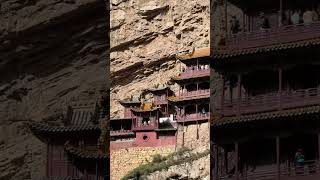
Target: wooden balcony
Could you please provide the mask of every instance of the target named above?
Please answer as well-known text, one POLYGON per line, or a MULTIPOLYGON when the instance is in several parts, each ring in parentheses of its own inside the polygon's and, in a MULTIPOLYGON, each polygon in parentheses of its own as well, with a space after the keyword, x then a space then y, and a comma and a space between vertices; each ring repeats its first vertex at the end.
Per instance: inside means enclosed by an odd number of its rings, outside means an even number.
POLYGON ((134 118, 136 119, 133 119, 133 131, 141 131, 150 130, 154 130, 158 128, 158 120, 157 122, 156 118, 150 118, 150 120, 149 124, 145 123, 146 124, 142 123, 142 119, 138 118, 134 118))
POLYGON ((128 135, 132 134, 134 132, 131 130, 111 130, 110 133, 111 136, 115 136, 128 135))
POLYGON ((241 101, 238 99, 231 101, 229 100, 224 102, 223 108, 221 113, 226 116, 231 116, 243 114, 247 114, 264 112, 280 110, 284 109, 297 108, 306 106, 319 105, 320 103, 320 88, 311 88, 309 89, 304 89, 292 91, 285 91, 281 93, 270 93, 257 96, 242 98, 241 101))
POLYGON ((206 89, 202 90, 192 91, 184 92, 180 93, 178 97, 177 98, 178 100, 182 100, 195 99, 199 97, 210 97, 210 89, 206 89))
POLYGON ((181 115, 176 117, 178 123, 179 122, 189 122, 196 121, 209 120, 210 116, 210 113, 204 113, 206 114, 199 113, 195 113, 193 114, 181 115))
MULTIPOLYGON (((280 171, 277 170, 276 166, 273 166, 262 169, 261 170, 252 172, 244 170, 239 175, 239 176, 238 180, 256 180, 277 179, 278 176, 282 180, 316 180, 320 179, 320 166, 319 161, 306 161, 304 165, 302 166, 294 166, 290 167, 286 166, 280 168, 280 171)), ((233 175, 226 175, 219 178, 221 180, 236 180, 237 178, 233 175)))
POLYGON ((279 44, 283 44, 293 42, 306 40, 310 39, 319 38, 320 36, 320 22, 315 22, 307 26, 303 24, 296 25, 284 26, 270 29, 239 33, 235 35, 231 35, 226 38, 226 49, 241 49, 254 48, 272 45, 279 44))
POLYGON ((178 77, 180 79, 186 79, 198 77, 203 77, 210 76, 210 68, 206 69, 200 69, 194 70, 188 69, 185 71, 180 73, 178 77))

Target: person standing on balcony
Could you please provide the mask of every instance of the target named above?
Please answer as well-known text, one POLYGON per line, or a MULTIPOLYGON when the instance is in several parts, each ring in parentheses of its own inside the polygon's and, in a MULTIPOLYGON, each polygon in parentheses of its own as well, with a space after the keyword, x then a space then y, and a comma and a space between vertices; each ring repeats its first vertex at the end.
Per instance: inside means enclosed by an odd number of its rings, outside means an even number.
POLYGON ((305 12, 303 14, 303 21, 305 25, 310 25, 313 21, 313 14, 311 10, 309 9, 311 8, 307 8, 305 12))
POLYGON ((261 12, 259 16, 258 27, 261 29, 259 30, 264 30, 270 28, 269 18, 268 20, 267 16, 266 18, 263 12, 261 12))
POLYGON ((317 22, 319 19, 319 15, 316 9, 314 7, 312 10, 312 20, 313 22, 317 22))
POLYGON ((240 30, 240 25, 239 21, 236 17, 236 16, 233 15, 230 21, 231 26, 230 29, 232 34, 237 34, 240 30))
POLYGON ((300 22, 300 16, 298 11, 296 10, 295 10, 291 17, 291 21, 293 25, 298 25, 300 22))

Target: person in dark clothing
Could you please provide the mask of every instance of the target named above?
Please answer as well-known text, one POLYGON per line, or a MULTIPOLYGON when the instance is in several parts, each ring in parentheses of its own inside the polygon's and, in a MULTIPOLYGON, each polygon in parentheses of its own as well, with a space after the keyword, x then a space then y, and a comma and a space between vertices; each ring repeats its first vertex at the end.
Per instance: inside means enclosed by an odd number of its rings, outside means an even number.
POLYGON ((259 16, 258 26, 260 29, 261 30, 267 29, 270 28, 269 18, 268 20, 267 16, 266 18, 263 12, 261 12, 259 16))
POLYGON ((239 20, 235 17, 237 16, 232 16, 232 19, 230 20, 231 28, 230 29, 232 34, 235 34, 239 32, 240 30, 240 25, 239 20))

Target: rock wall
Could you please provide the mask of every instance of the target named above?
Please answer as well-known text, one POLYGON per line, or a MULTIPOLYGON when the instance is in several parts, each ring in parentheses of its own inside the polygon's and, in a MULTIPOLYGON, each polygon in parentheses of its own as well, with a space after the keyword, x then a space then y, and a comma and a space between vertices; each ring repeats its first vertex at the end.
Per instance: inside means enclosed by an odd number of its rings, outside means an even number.
POLYGON ((160 180, 169 179, 170 177, 173 178, 177 179, 178 176, 180 180, 181 179, 193 179, 210 180, 210 165, 209 167, 210 161, 210 155, 208 155, 204 157, 194 161, 173 166, 169 167, 168 170, 164 170, 155 172, 148 175, 146 179, 151 180, 156 180, 154 179, 160 180))
POLYGON ((200 151, 203 151, 210 148, 210 126, 208 122, 205 123, 197 124, 184 125, 186 126, 179 125, 178 129, 177 140, 177 149, 181 148, 182 146, 200 151), (184 135, 183 133, 184 130, 184 135))
POLYGON ((131 95, 140 93, 144 89, 158 83, 164 83, 170 80, 172 76, 177 74, 179 65, 174 56, 179 52, 189 51, 195 48, 209 47, 209 0, 174 0, 170 1, 160 0, 111 0, 111 53, 111 72, 111 98, 110 102, 111 106, 111 117, 119 117, 123 116, 123 109, 118 101, 131 95))
POLYGON ((46 150, 45 145, 33 136, 29 130, 27 124, 32 121, 44 121, 57 124, 62 123, 53 117, 63 111, 66 104, 66 99, 85 93, 94 93, 106 88, 106 84, 107 53, 109 45, 106 29, 106 11, 105 4, 98 0, 38 0, 28 1, 0 0, 0 130, 0 180, 22 180, 39 180, 45 175, 46 165, 46 150))
POLYGON ((130 148, 113 151, 110 152, 111 172, 111 180, 119 180, 130 171, 137 167, 141 164, 145 163, 149 161, 152 161, 152 157, 157 154, 161 154, 163 156, 169 155, 175 151, 175 146, 170 146, 172 147, 156 147, 130 148))

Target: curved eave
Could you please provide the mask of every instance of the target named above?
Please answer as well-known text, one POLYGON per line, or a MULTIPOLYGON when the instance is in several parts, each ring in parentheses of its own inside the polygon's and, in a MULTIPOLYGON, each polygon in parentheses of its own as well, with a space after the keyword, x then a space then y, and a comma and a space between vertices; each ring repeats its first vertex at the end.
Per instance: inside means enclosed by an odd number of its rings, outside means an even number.
POLYGON ((148 109, 133 108, 130 109, 134 112, 151 112, 161 109, 157 107, 156 108, 148 109))
POLYGON ((49 126, 44 124, 38 123, 32 123, 34 124, 30 124, 29 129, 35 134, 50 135, 65 134, 76 133, 95 132, 100 133, 101 131, 100 127, 96 125, 97 126, 91 125, 73 126, 60 127, 54 126, 49 126))
POLYGON ((171 77, 171 80, 177 83, 182 83, 193 80, 204 78, 210 78, 210 72, 208 75, 196 76, 192 77, 182 78, 177 76, 175 77, 171 77))
POLYGON ((288 43, 271 45, 267 46, 253 48, 241 49, 217 50, 214 52, 218 52, 215 54, 213 54, 213 58, 217 60, 219 60, 237 57, 240 56, 255 54, 262 53, 278 51, 283 50, 298 48, 311 46, 315 46, 320 44, 320 38, 315 38, 317 39, 312 39, 301 41, 292 42, 288 43))
POLYGON ((141 101, 136 101, 122 100, 117 101, 122 105, 125 105, 123 106, 128 105, 137 104, 141 104, 141 101))
POLYGON ((72 155, 81 159, 86 159, 101 160, 105 160, 109 158, 108 155, 109 154, 101 153, 97 152, 99 151, 93 152, 91 152, 87 150, 78 148, 79 147, 74 147, 68 144, 66 144, 65 147, 64 146, 66 152, 72 155))
POLYGON ((153 92, 162 91, 168 89, 168 88, 166 85, 165 87, 157 88, 151 88, 145 89, 149 92, 153 92))
POLYGON ((176 58, 183 61, 185 60, 196 59, 194 58, 209 57, 210 55, 210 48, 206 47, 208 48, 203 48, 194 50, 193 52, 184 54, 176 55, 176 58))
POLYGON ((212 126, 213 127, 217 127, 229 125, 233 125, 241 123, 251 122, 254 121, 271 119, 276 118, 281 118, 297 116, 306 115, 320 115, 320 106, 312 106, 310 107, 298 108, 294 109, 284 110, 280 111, 268 112, 252 114, 239 116, 239 117, 233 116, 235 117, 223 117, 217 120, 211 122, 212 126))

